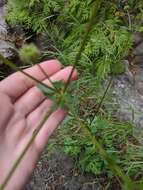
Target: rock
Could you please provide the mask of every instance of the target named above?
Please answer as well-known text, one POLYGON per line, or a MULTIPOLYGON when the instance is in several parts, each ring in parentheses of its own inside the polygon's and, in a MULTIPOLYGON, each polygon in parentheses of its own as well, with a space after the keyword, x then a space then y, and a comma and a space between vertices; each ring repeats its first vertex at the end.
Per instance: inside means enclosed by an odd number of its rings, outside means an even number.
POLYGON ((133 64, 141 64, 142 68, 143 67, 142 62, 143 64, 143 55, 139 55, 135 56, 135 58, 133 60, 133 64))
POLYGON ((138 72, 137 74, 136 72, 135 79, 135 87, 140 95, 143 96, 143 69, 141 68, 138 72))
POLYGON ((13 57, 15 49, 14 43, 13 45, 10 41, 11 40, 7 40, 10 39, 10 37, 8 33, 8 28, 7 24, 5 20, 5 16, 6 14, 4 6, 5 1, 1 0, 0 1, 0 53, 2 53, 4 57, 10 59, 12 57, 13 57))
POLYGON ((134 56, 143 55, 143 42, 142 42, 133 50, 133 54, 134 56))
POLYGON ((2 7, 0 7, 0 33, 1 37, 5 37, 7 34, 7 28, 6 30, 7 27, 4 16, 5 16, 4 8, 2 7))
POLYGON ((143 96, 143 82, 138 82, 137 86, 137 90, 140 95, 143 96))
POLYGON ((12 44, 9 42, 3 41, 5 40, 0 40, 0 53, 2 53, 5 58, 11 58, 13 55, 13 51, 12 51, 14 47, 13 44, 12 44))
POLYGON ((0 0, 0 7, 4 6, 6 2, 6 0, 0 0))
MULTIPOLYGON (((116 103, 117 112, 116 115, 120 120, 124 121, 129 122, 135 126, 134 131, 135 136, 140 140, 139 133, 142 137, 143 131, 143 68, 141 67, 140 66, 136 74, 132 76, 133 78, 134 83, 131 83, 130 79, 129 81, 130 76, 128 76, 128 73, 126 73, 115 78, 113 84, 113 90, 112 88, 114 102, 116 103)), ((142 65, 143 67, 143 62, 142 65)))
POLYGON ((133 35, 133 42, 136 47, 141 41, 142 43, 143 40, 143 34, 140 32, 135 32, 133 35))
POLYGON ((115 78, 113 83, 113 90, 112 88, 114 98, 113 99, 117 106, 117 117, 122 120, 129 122, 131 122, 135 127, 135 129, 139 129, 139 131, 143 133, 143 33, 142 33, 137 32, 133 34, 134 48, 132 52, 134 56, 134 58, 130 65, 128 61, 126 70, 126 73, 115 78))

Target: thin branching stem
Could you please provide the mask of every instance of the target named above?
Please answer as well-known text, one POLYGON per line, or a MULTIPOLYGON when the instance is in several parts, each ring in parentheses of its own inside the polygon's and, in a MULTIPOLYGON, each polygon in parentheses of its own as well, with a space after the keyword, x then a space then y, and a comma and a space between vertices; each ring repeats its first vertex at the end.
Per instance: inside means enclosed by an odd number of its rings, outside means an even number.
POLYGON ((91 119, 91 124, 92 124, 96 116, 99 112, 101 107, 102 107, 104 100, 108 92, 108 90, 109 90, 113 80, 113 77, 111 77, 108 84, 102 97, 95 112, 92 120, 91 119))
POLYGON ((47 112, 42 120, 38 126, 33 132, 32 136, 28 142, 20 155, 14 163, 8 174, 4 180, 4 181, 0 187, 0 190, 4 190, 4 189, 13 175, 14 173, 21 161, 24 157, 27 152, 33 143, 35 139, 39 133, 41 129, 51 114, 56 110, 57 106, 54 104, 50 110, 50 111, 47 112))
POLYGON ((112 157, 108 155, 108 154, 104 149, 101 144, 97 139, 91 132, 91 131, 87 125, 77 116, 76 115, 76 119, 78 123, 78 125, 79 123, 81 127, 86 130, 87 134, 89 134, 89 135, 91 139, 93 144, 99 153, 101 157, 107 161, 109 169, 114 173, 116 174, 116 176, 120 182, 121 186, 122 184, 122 183, 126 186, 126 190, 134 190, 135 186, 134 184, 128 176, 124 174, 124 173, 119 166, 115 163, 114 159, 112 159, 112 157), (121 182, 120 180, 121 178, 121 182))
POLYGON ((101 6, 102 2, 102 0, 98 0, 94 2, 94 8, 93 6, 92 16, 88 24, 87 29, 83 38, 83 40, 81 44, 80 48, 76 56, 75 61, 73 65, 72 71, 71 72, 68 78, 67 82, 64 87, 64 92, 66 91, 68 87, 72 76, 74 72, 75 68, 78 64, 80 60, 86 44, 88 40, 89 35, 94 26, 97 15, 98 12, 101 6))
POLYGON ((15 71, 18 71, 22 73, 29 78, 38 83, 41 84, 47 88, 53 90, 53 87, 51 87, 42 82, 36 78, 26 72, 19 68, 13 63, 5 58, 4 57, 1 53, 0 56, 0 60, 2 60, 4 64, 8 66, 15 71))
POLYGON ((58 90, 54 84, 53 83, 49 76, 41 66, 42 65, 38 64, 37 65, 41 71, 45 76, 48 80, 54 89, 58 92, 58 90))

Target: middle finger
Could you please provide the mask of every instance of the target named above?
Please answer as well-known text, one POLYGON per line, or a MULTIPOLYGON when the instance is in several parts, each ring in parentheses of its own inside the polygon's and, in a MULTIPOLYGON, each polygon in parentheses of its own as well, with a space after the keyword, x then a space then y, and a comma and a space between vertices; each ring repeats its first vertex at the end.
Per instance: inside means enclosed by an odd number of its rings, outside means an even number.
MULTIPOLYGON (((16 111, 20 112, 24 115, 26 116, 27 115, 37 108, 43 101, 46 98, 40 90, 36 87, 33 87, 27 91, 15 104, 16 111)), ((62 81, 66 83, 71 72, 72 68, 73 67, 69 66, 61 70, 52 76, 50 77, 51 81, 62 81)), ((72 74, 71 80, 76 80, 77 76, 76 71, 74 71, 73 76, 72 74)), ((46 85, 51 86, 51 85, 48 79, 47 79, 43 81, 46 85)))

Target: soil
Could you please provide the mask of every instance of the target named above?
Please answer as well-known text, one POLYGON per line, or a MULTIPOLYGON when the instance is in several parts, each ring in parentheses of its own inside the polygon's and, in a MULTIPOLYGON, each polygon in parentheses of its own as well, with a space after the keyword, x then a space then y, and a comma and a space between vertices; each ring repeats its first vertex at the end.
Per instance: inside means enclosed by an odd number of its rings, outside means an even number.
MULTIPOLYGON (((101 186, 97 180, 95 176, 88 174, 82 174, 77 171, 75 166, 75 162, 72 158, 67 156, 62 153, 56 151, 49 156, 47 152, 44 153, 40 161, 37 166, 30 182, 27 186, 25 190, 98 190, 102 189, 101 186)), ((104 182, 101 178, 100 183, 104 182)))

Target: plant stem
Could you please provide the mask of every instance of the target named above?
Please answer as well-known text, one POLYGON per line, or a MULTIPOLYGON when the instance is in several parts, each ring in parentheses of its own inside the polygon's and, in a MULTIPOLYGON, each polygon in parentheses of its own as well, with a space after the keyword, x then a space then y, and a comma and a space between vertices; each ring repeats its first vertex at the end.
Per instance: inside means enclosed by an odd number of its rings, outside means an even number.
POLYGON ((134 190, 135 185, 132 182, 130 178, 126 175, 124 173, 121 169, 115 162, 108 154, 104 149, 100 143, 96 138, 91 132, 89 128, 85 123, 81 121, 81 119, 76 116, 78 124, 80 123, 80 126, 86 130, 89 135, 91 139, 93 144, 99 153, 101 157, 105 159, 107 161, 109 169, 111 169, 112 172, 116 174, 116 177, 119 177, 126 186, 126 190, 134 190))
POLYGON ((37 65, 41 71, 45 76, 46 78, 47 76, 48 81, 52 84, 53 88, 58 92, 58 88, 57 90, 56 85, 55 87, 52 81, 49 76, 42 67, 38 64, 37 65))
MULTIPOLYGON (((48 118, 52 113, 52 112, 56 110, 57 106, 57 104, 54 104, 50 110, 50 111, 47 112, 42 120, 38 126, 35 131, 34 131, 32 136, 28 142, 20 155, 14 163, 8 174, 4 180, 4 181, 0 187, 0 190, 4 190, 4 189, 11 178, 13 174, 17 168, 17 167, 23 158, 26 153, 27 152, 34 141, 39 132, 44 124, 47 120, 48 118)), ((38 83, 42 84, 43 85, 47 88, 49 88, 53 90, 54 89, 50 87, 40 81, 27 73, 24 71, 20 69, 14 64, 8 60, 6 59, 0 54, 0 58, 4 63, 5 64, 11 68, 16 71, 18 71, 22 73, 26 76, 35 81, 38 83)), ((58 106, 60 104, 61 98, 60 99, 58 102, 58 106)))
POLYGON ((64 88, 64 92, 66 91, 68 87, 72 76, 76 66, 77 66, 79 62, 82 55, 82 53, 84 50, 85 46, 87 42, 87 40, 92 29, 94 25, 97 14, 101 6, 102 2, 102 0, 96 0, 94 3, 94 5, 91 18, 88 24, 88 25, 87 29, 83 38, 83 40, 81 44, 80 48, 76 56, 75 61, 73 65, 72 71, 71 72, 68 78, 67 83, 66 83, 64 88))
POLYGON ((13 69, 14 71, 18 71, 22 73, 29 78, 38 83, 41 84, 47 88, 53 90, 53 87, 51 87, 42 82, 29 74, 16 66, 15 64, 3 57, 4 56, 0 54, 0 61, 1 59, 4 63, 6 65, 13 69))
POLYGON ((92 119, 90 124, 92 124, 96 116, 99 112, 105 98, 112 83, 113 79, 113 77, 111 77, 107 86, 107 88, 106 88, 104 93, 101 99, 101 101, 100 101, 98 106, 92 119))
POLYGON ((56 110, 57 106, 54 104, 50 110, 50 111, 47 112, 42 120, 38 126, 34 131, 32 136, 26 145, 22 152, 18 158, 14 163, 12 167, 9 172, 4 181, 0 187, 0 190, 4 190, 4 189, 8 183, 14 173, 21 161, 24 157, 24 156, 31 146, 35 139, 39 133, 39 132, 47 120, 48 118, 53 112, 54 111, 56 110))

